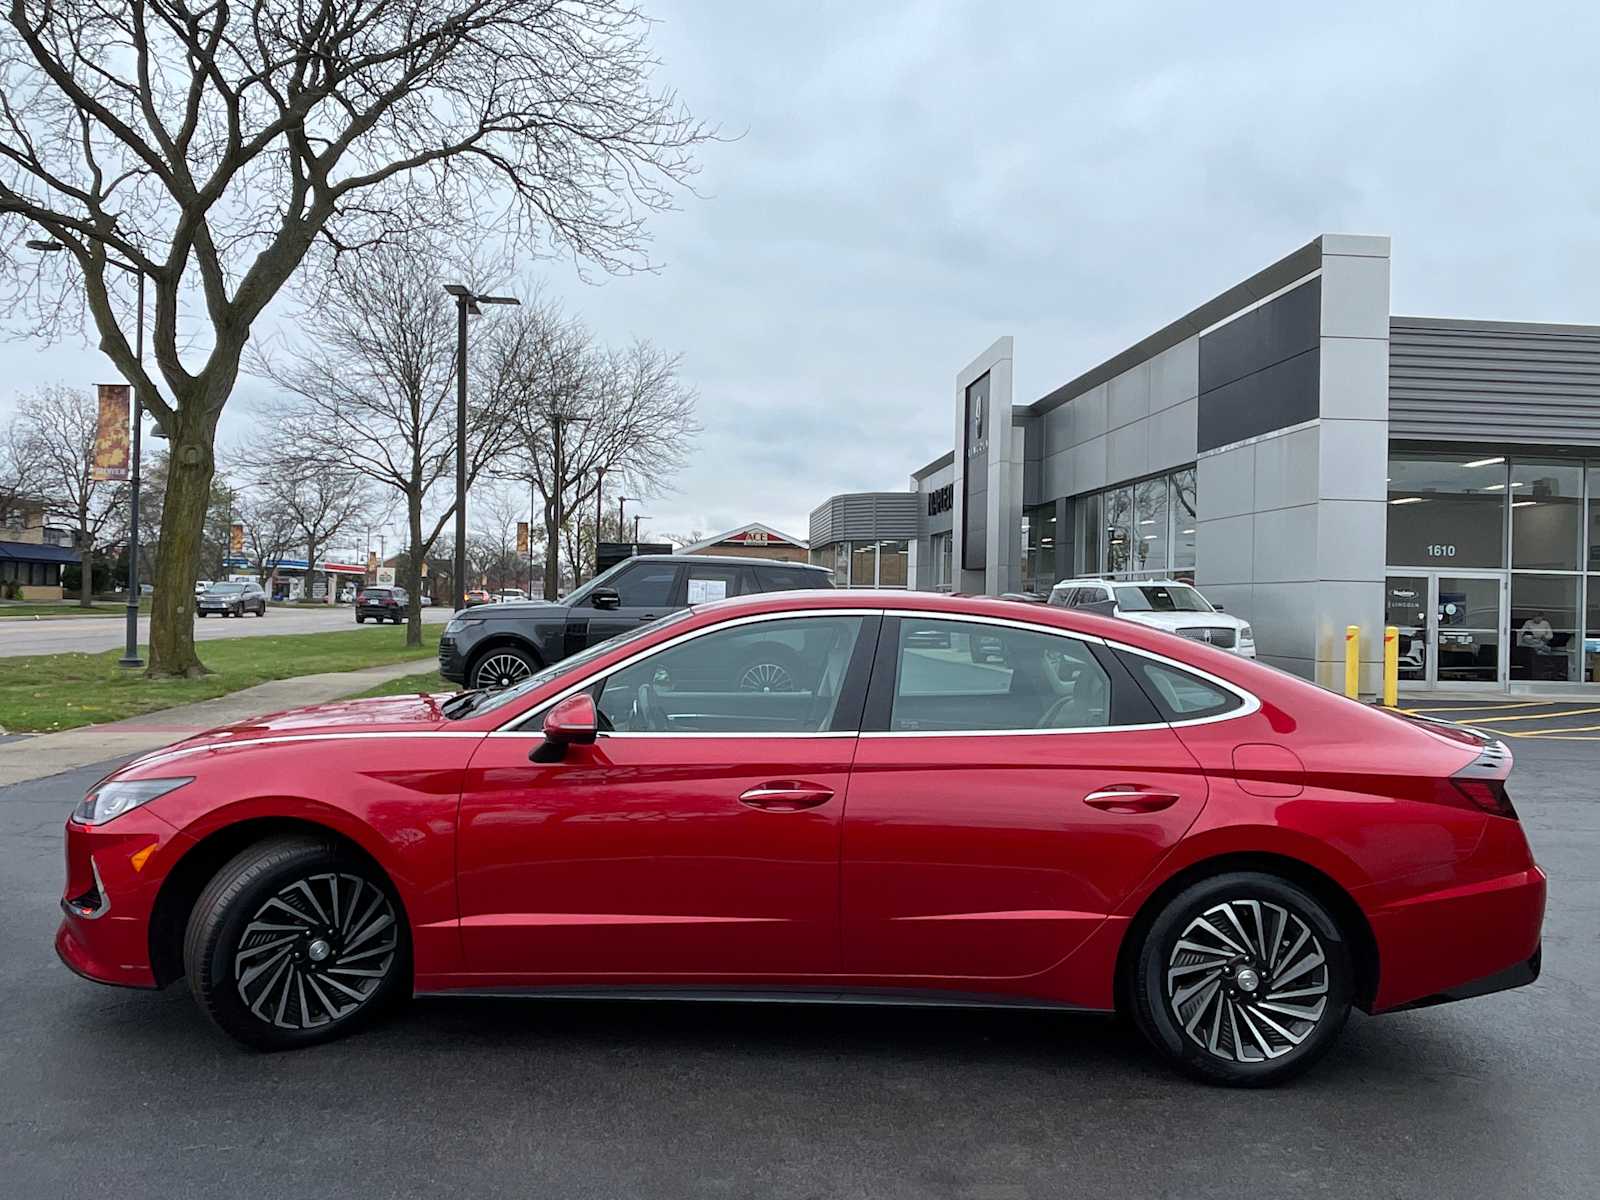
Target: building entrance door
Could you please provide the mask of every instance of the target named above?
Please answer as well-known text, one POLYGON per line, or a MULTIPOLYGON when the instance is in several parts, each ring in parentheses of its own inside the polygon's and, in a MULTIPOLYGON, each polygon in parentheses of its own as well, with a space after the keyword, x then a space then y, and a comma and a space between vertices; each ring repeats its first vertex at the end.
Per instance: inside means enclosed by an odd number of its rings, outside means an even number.
POLYGON ((1386 581, 1386 623, 1400 629, 1399 678, 1402 689, 1505 690, 1507 683, 1505 624, 1506 582, 1502 574, 1419 572, 1389 575, 1386 581))

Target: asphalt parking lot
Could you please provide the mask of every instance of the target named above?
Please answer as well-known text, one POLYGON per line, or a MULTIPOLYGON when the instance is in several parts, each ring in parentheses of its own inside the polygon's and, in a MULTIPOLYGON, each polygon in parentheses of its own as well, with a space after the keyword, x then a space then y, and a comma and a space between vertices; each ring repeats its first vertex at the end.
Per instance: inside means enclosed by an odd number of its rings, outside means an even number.
POLYGON ((1472 726, 1517 742, 1529 739, 1600 742, 1600 707, 1591 700, 1556 701, 1541 699, 1486 698, 1482 699, 1417 699, 1402 697, 1400 707, 1406 710, 1472 726))
POLYGON ((0 962, 0 1178, 8 1196, 407 1196, 457 1194, 582 1197, 949 1197, 996 1200, 1030 1197, 1594 1197, 1600 1171, 1600 833, 1600 744, 1528 738, 1517 742, 1512 791, 1551 883, 1543 978, 1522 990, 1394 1017, 1353 1019, 1342 1042, 1307 1079, 1271 1093, 1225 1092, 1186 1082, 1152 1061, 1132 1034, 1107 1021, 1036 1013, 530 1001, 425 1001, 365 1035, 306 1052, 261 1056, 240 1049, 206 1024, 181 986, 160 994, 103 988, 72 977, 51 952, 61 874, 61 820, 100 768, 0 790, 0 962))

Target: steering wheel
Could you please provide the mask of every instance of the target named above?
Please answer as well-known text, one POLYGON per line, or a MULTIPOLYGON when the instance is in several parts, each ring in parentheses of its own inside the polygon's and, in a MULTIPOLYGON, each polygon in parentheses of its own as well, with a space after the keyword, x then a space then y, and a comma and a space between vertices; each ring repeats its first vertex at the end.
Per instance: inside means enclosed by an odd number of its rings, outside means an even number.
POLYGON ((636 693, 633 709, 634 722, 649 731, 665 731, 668 727, 667 717, 658 700, 655 689, 650 683, 639 685, 636 693))

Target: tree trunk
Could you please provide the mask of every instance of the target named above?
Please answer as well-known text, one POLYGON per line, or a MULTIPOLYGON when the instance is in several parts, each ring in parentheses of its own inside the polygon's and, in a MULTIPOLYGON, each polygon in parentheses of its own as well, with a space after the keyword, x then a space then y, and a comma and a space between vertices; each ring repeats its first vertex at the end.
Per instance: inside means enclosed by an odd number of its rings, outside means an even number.
POLYGON ((92 602, 92 579, 93 549, 89 539, 80 529, 80 560, 81 564, 80 607, 88 609, 92 602))
POLYGON ((560 563, 561 559, 559 533, 556 524, 554 504, 547 500, 545 505, 544 516, 547 552, 545 565, 544 596, 547 601, 556 601, 559 597, 559 587, 561 572, 560 563))
POLYGON ((155 678, 180 676, 197 677, 208 673, 195 651, 193 591, 202 552, 202 542, 215 467, 213 448, 214 423, 203 418, 185 420, 183 416, 195 406, 186 404, 179 414, 173 443, 153 573, 154 593, 152 597, 148 676, 155 678))
POLYGON ((409 545, 405 570, 404 586, 408 595, 406 645, 418 647, 422 646, 421 581, 421 565, 423 556, 422 539, 422 502, 420 493, 407 492, 407 505, 409 545))

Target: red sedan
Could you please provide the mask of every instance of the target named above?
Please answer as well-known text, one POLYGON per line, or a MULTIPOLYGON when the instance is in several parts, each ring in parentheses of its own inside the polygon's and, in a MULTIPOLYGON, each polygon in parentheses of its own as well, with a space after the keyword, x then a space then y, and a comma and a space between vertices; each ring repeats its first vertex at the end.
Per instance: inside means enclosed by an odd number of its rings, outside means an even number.
POLYGON ((219 729, 135 760, 94 787, 70 818, 59 956, 77 973, 105 983, 156 988, 185 977, 204 1011, 224 1030, 254 1047, 297 1047, 347 1032, 392 1000, 415 993, 676 996, 1022 1006, 1130 1014, 1161 1055, 1204 1079, 1247 1086, 1276 1082, 1310 1065, 1335 1040, 1351 1006, 1382 1013, 1513 988, 1538 976, 1545 886, 1505 789, 1512 758, 1499 741, 1359 705, 1274 670, 1184 639, 1080 611, 914 593, 809 592, 752 596, 687 610, 560 662, 508 691, 346 701, 219 729), (750 687, 731 667, 776 646, 798 669, 782 686, 750 687))

